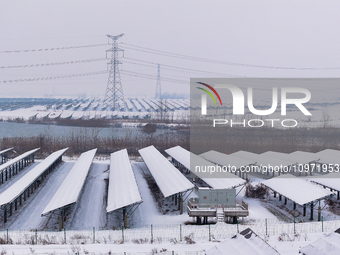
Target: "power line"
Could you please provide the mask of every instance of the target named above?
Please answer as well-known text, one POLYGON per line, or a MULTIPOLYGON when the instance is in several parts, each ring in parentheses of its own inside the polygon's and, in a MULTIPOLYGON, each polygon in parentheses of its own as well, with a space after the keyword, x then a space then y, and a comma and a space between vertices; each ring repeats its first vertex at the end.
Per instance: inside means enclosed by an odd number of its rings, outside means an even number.
POLYGON ((296 70, 336 70, 340 69, 340 67, 322 67, 318 68, 308 67, 291 67, 273 66, 250 64, 234 62, 217 60, 197 57, 180 54, 165 51, 157 50, 149 48, 131 44, 125 43, 121 43, 128 46, 122 46, 125 48, 132 50, 148 53, 165 56, 169 57, 178 58, 182 59, 195 61, 204 62, 216 64, 229 65, 243 67, 251 67, 258 68, 275 69, 296 70))
MULTIPOLYGON (((175 66, 163 64, 160 65, 162 65, 162 69, 173 70, 171 71, 190 72, 194 72, 211 74, 221 76, 235 77, 239 77, 246 78, 246 76, 242 76, 230 74, 220 73, 207 71, 203 70, 193 69, 182 67, 175 66)), ((158 65, 156 64, 158 63, 141 60, 136 59, 132 58, 124 57, 124 59, 132 60, 134 61, 151 64, 152 65, 143 64, 130 61, 123 60, 124 63, 128 63, 138 65, 150 67, 154 67, 154 65, 158 65)))
POLYGON ((53 40, 58 39, 58 40, 79 38, 93 38, 98 37, 96 38, 100 38, 104 37, 101 35, 97 35, 99 36, 82 36, 66 37, 37 37, 21 38, 23 37, 17 38, 1 38, 0 36, 0 40, 32 40, 53 40))
POLYGON ((98 71, 96 72, 91 72, 74 74, 64 75, 53 76, 45 77, 38 77, 32 78, 20 79, 6 80, 0 81, 0 83, 12 83, 29 82, 36 81, 51 80, 69 78, 80 77, 93 75, 97 75, 104 74, 108 73, 108 71, 98 71))
MULTIPOLYGON (((149 79, 156 80, 157 80, 157 76, 153 75, 144 74, 131 71, 129 71, 121 70, 121 73, 125 75, 136 77, 149 79)), ((161 77, 161 81, 165 81, 175 83, 186 84, 190 84, 189 81, 182 80, 176 79, 171 78, 161 77)))
POLYGON ((46 48, 34 49, 18 50, 0 51, 0 53, 19 53, 36 52, 50 51, 61 50, 75 49, 84 48, 96 47, 103 46, 107 46, 108 44, 106 43, 104 44, 94 44, 90 45, 72 46, 64 47, 46 48))
POLYGON ((85 63, 101 61, 107 60, 107 58, 96 58, 94 59, 88 59, 71 61, 59 62, 48 63, 38 64, 17 65, 11 66, 0 66, 0 69, 11 68, 19 68, 36 67, 42 67, 58 65, 75 64, 81 63, 85 63))

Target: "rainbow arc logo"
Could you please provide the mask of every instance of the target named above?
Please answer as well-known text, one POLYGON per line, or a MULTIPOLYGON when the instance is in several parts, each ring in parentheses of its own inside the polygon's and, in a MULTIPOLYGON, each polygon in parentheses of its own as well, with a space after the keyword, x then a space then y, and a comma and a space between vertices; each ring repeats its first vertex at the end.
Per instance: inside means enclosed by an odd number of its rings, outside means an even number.
MULTIPOLYGON (((207 87, 208 88, 212 91, 213 91, 213 92, 217 97, 218 98, 221 105, 222 107, 222 102, 220 97, 216 90, 211 86, 207 84, 201 82, 197 82, 197 83, 207 87)), ((199 87, 197 87, 197 88, 206 92, 213 100, 216 106, 217 106, 217 103, 213 95, 209 90, 199 87)))

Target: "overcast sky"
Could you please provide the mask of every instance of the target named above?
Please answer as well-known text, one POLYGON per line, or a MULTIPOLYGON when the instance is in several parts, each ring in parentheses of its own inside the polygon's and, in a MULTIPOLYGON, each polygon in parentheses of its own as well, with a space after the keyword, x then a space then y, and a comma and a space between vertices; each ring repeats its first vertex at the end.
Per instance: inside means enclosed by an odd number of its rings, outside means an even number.
POLYGON ((107 70, 108 59, 82 63, 40 66, 45 64, 105 58, 110 45, 92 46, 96 44, 104 44, 108 42, 106 35, 126 34, 118 41, 124 52, 124 59, 122 52, 121 78, 125 96, 154 96, 156 87, 157 63, 161 64, 161 78, 176 80, 176 82, 162 81, 162 92, 189 94, 189 84, 177 82, 188 82, 191 77, 339 77, 340 67, 340 1, 261 1, 204 1, 200 0, 188 1, 152 1, 146 0, 130 1, 48 0, 37 1, 29 0, 0 0, 0 87, 2 96, 42 96, 46 94, 63 95, 71 95, 104 96, 108 77, 107 73, 79 77, 56 79, 56 77, 80 74, 90 74, 107 70), (53 79, 39 81, 24 81, 28 78, 52 77, 53 79), (51 50, 55 48, 80 46, 87 45, 92 47, 51 50), (33 50, 35 49, 49 49, 44 51, 11 52, 17 50, 33 50), (130 75, 149 75, 153 80, 130 75), (12 67, 33 64, 39 67, 12 67), (196 72, 187 69, 201 70, 206 72, 196 72), (24 82, 12 82, 21 78, 24 82), (210 60, 202 62, 202 58, 210 60))

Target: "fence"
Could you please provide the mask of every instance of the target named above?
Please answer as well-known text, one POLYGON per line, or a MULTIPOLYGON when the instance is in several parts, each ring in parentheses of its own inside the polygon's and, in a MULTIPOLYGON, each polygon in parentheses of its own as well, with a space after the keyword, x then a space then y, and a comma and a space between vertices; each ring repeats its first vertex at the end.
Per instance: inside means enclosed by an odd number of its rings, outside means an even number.
POLYGON ((286 223, 273 219, 259 220, 261 221, 248 222, 245 224, 232 224, 218 223, 214 225, 153 225, 141 228, 132 229, 108 230, 95 230, 94 228, 90 230, 64 230, 59 232, 47 231, 27 231, 9 230, 0 232, 0 244, 28 244, 32 245, 37 244, 84 244, 99 243, 106 244, 133 243, 137 244, 170 242, 175 243, 188 243, 191 241, 203 241, 222 240, 231 237, 245 229, 250 228, 256 233, 261 236, 270 235, 279 235, 283 233, 289 234, 304 233, 331 232, 340 227, 340 220, 334 221, 307 222, 303 223, 286 223))
MULTIPOLYGON (((130 252, 117 252, 112 253, 111 251, 104 253, 106 252, 101 252, 98 254, 105 255, 151 255, 155 254, 166 255, 204 255, 207 253, 204 251, 173 251, 161 250, 157 250, 157 253, 155 249, 153 250, 150 251, 152 252, 134 252, 136 251, 130 252)), ((68 252, 69 253, 54 253, 52 254, 65 255, 69 255, 74 254, 78 255, 83 254, 92 255, 96 255, 99 253, 91 252, 73 252, 72 250, 72 253, 68 252)), ((37 253, 35 252, 32 254, 37 255, 45 255, 48 253, 37 253)))

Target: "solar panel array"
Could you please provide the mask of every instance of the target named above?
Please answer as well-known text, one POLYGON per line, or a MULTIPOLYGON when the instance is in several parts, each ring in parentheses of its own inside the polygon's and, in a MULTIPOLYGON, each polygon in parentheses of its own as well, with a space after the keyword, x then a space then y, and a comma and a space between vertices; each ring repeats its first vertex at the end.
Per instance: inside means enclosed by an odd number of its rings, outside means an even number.
POLYGON ((150 172, 154 178, 158 186, 165 197, 166 197, 192 189, 194 186, 187 178, 166 159, 154 146, 150 146, 139 150, 139 152, 147 166, 150 172))
POLYGON ((107 212, 115 211, 116 210, 133 204, 142 202, 142 200, 137 184, 128 156, 127 150, 124 149, 111 154, 110 166, 109 185, 108 195, 107 212))

